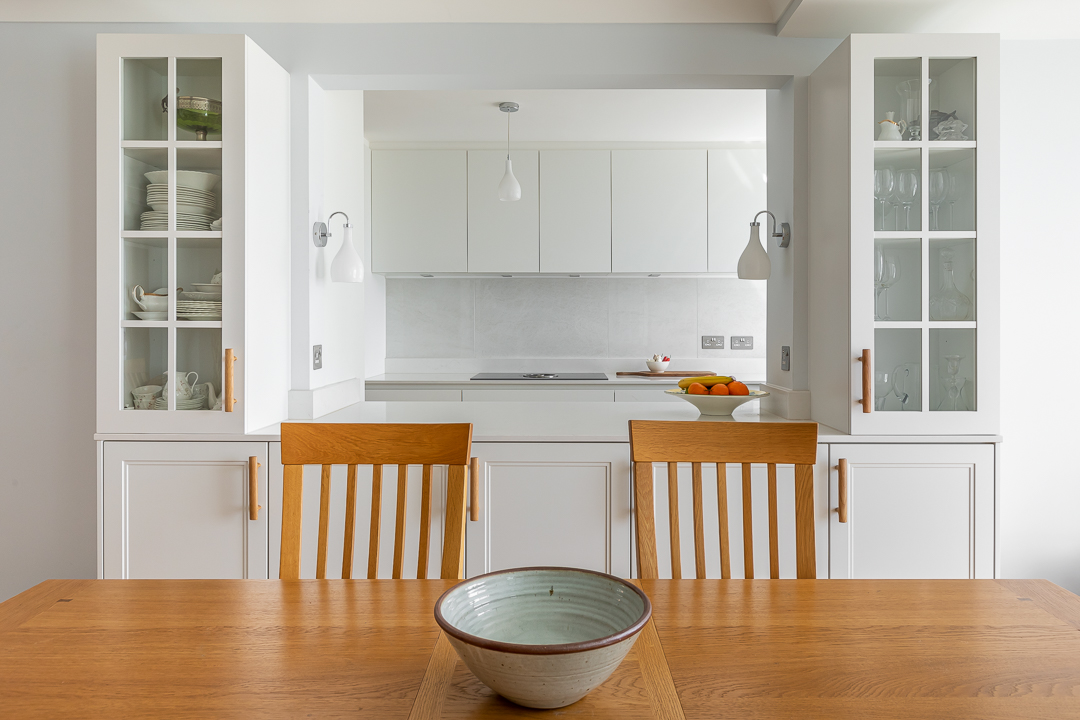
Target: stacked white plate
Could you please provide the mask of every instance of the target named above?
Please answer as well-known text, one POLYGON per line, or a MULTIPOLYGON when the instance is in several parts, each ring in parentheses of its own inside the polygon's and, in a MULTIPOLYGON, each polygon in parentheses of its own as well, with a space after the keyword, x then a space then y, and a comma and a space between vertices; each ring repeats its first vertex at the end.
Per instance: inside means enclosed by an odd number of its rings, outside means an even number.
POLYGON ((210 300, 177 300, 177 319, 193 321, 214 321, 222 319, 222 302, 210 300))
MULTIPOLYGON (((209 231, 217 216, 217 197, 212 192, 195 188, 178 186, 176 192, 177 230, 209 231)), ((153 209, 141 215, 141 230, 166 230, 168 226, 168 184, 152 183, 147 186, 147 204, 153 209)))
MULTIPOLYGON (((178 230, 201 231, 210 231, 213 217, 209 215, 202 215, 177 212, 176 226, 178 230)), ((141 230, 168 230, 168 211, 148 211, 141 214, 141 230)))
MULTIPOLYGON (((189 399, 176 398, 176 410, 200 410, 207 409, 207 397, 193 397, 189 399)), ((168 410, 168 400, 164 397, 155 398, 154 407, 155 410, 168 410)))

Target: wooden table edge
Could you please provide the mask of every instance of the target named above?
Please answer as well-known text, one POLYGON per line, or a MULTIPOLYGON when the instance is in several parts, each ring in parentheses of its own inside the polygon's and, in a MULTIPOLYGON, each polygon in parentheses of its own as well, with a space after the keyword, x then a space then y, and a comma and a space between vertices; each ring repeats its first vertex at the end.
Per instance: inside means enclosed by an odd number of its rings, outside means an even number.
POLYGON ((1080 630, 1080 597, 1048 580, 1016 579, 998 579, 994 581, 1006 591, 1019 599, 1025 598, 1031 601, 1042 610, 1055 618, 1080 630))
POLYGON ((23 624, 54 605, 60 599, 71 599, 80 591, 96 582, 95 580, 54 579, 44 581, 0 604, 0 633, 8 632, 16 629, 23 624))

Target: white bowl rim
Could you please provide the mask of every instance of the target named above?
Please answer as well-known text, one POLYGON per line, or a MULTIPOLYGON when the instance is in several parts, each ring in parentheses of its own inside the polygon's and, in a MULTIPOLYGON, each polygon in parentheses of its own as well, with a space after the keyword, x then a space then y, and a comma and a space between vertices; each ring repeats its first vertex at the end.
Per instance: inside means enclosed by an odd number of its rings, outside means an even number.
POLYGON ((529 655, 559 655, 583 652, 616 644, 636 635, 651 618, 652 609, 650 600, 640 588, 626 580, 612 575, 582 568, 551 566, 533 566, 507 569, 479 575, 462 581, 445 591, 436 602, 434 610, 435 620, 444 632, 467 644, 490 650, 507 653, 529 655), (531 572, 537 571, 571 572, 598 576, 621 584, 635 593, 642 599, 644 606, 641 616, 626 628, 614 634, 579 642, 555 644, 522 644, 493 640, 466 633, 448 622, 442 614, 442 605, 449 595, 464 586, 486 578, 514 573, 531 572))

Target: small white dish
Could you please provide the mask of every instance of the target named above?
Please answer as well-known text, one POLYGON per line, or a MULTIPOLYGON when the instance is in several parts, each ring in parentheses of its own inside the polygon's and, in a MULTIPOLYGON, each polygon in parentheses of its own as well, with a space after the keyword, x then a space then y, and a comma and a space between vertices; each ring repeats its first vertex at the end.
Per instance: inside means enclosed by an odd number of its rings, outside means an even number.
POLYGON ((198 292, 211 293, 216 293, 220 294, 222 286, 221 284, 205 283, 191 283, 190 286, 198 292))
MULTIPOLYGON (((195 171, 186 171, 176 170, 176 182, 178 187, 186 187, 206 191, 211 191, 217 186, 220 180, 220 175, 195 171)), ((168 180, 168 171, 161 170, 144 173, 149 182, 155 184, 166 184, 168 180)))
POLYGON ((761 391, 753 391, 748 395, 701 395, 689 394, 680 388, 664 391, 670 395, 674 395, 694 405, 702 415, 717 416, 730 416, 736 408, 747 402, 769 396, 769 392, 761 391))
POLYGON ((655 361, 647 360, 646 363, 648 367, 651 372, 665 372, 670 362, 671 361, 655 361))
POLYGON ((133 311, 133 314, 137 316, 140 320, 149 321, 162 321, 167 320, 167 312, 155 312, 133 311))

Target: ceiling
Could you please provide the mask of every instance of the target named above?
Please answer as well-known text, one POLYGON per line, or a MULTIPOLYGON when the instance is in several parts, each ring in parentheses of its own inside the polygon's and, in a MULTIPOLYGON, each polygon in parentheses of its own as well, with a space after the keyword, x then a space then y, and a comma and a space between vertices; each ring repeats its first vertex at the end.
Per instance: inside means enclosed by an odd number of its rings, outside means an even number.
POLYGON ((513 143, 721 143, 764 142, 766 137, 765 90, 603 90, 369 91, 364 92, 364 134, 370 143, 506 143, 507 115, 498 109, 499 102, 514 101, 521 107, 510 119, 513 143))

